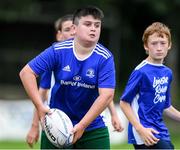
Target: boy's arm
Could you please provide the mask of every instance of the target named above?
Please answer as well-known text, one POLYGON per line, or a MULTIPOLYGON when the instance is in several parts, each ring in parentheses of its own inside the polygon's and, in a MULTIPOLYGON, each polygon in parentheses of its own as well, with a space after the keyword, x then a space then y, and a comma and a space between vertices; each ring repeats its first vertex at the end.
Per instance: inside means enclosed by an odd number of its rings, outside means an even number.
POLYGON ((49 89, 45 89, 41 87, 39 87, 39 93, 41 97, 41 99, 42 99, 44 104, 47 104, 48 102, 47 103, 48 99, 49 89))
POLYGON ((180 111, 179 111, 171 105, 171 106, 164 110, 165 114, 166 115, 171 118, 177 121, 180 121, 180 111))
MULTIPOLYGON (((34 109, 33 119, 32 122, 31 127, 27 135, 26 140, 27 144, 32 148, 33 148, 33 144, 34 144, 38 141, 39 137, 39 130, 40 126, 39 125, 39 121, 38 114, 36 109, 34 109)), ((45 89, 40 87, 39 89, 39 93, 42 99, 44 104, 46 105, 48 97, 48 93, 49 89, 45 89)))
POLYGON ((79 123, 75 125, 73 130, 74 136, 73 143, 75 143, 82 135, 87 126, 100 114, 101 114, 103 110, 104 112, 104 110, 109 104, 112 100, 114 96, 114 89, 104 88, 99 88, 99 95, 84 117, 83 117, 79 123))
POLYGON ((49 112, 49 109, 44 106, 40 95, 39 92, 36 79, 36 75, 33 71, 29 66, 30 65, 26 65, 21 71, 19 75, 20 75, 20 78, 27 93, 30 98, 35 106, 37 110, 38 114, 38 118, 43 119, 45 115, 45 113, 49 112))
POLYGON ((133 126, 139 134, 144 142, 144 144, 148 146, 156 144, 156 143, 160 140, 156 138, 153 134, 153 133, 157 134, 159 133, 155 130, 151 128, 147 128, 143 127, 143 126, 137 119, 129 103, 126 102, 121 100, 120 102, 120 106, 122 110, 126 116, 129 121, 133 126))
POLYGON ((33 144, 34 144, 38 141, 39 137, 39 120, 38 115, 36 109, 34 109, 33 119, 31 127, 27 135, 26 140, 27 144, 32 148, 33 148, 33 144))
MULTIPOLYGON (((33 118, 32 122, 31 127, 26 137, 26 141, 28 145, 32 148, 33 148, 33 144, 34 144, 38 141, 39 137, 39 128, 40 128, 39 124, 39 120, 38 115, 36 109, 34 109, 33 118)), ((48 95, 48 89, 45 89, 40 87, 39 90, 40 95, 44 103, 47 103, 48 95)))
POLYGON ((115 109, 114 103, 112 100, 108 106, 109 112, 110 110, 111 117, 111 121, 113 126, 115 130, 116 131, 120 132, 124 130, 124 129, 121 123, 117 113, 115 109))

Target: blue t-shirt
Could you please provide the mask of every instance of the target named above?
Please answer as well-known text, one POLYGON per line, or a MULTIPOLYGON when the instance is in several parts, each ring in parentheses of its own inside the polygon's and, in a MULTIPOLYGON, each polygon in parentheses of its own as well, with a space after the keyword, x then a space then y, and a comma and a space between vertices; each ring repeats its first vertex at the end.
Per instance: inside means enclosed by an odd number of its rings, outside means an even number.
POLYGON ((47 71, 43 73, 40 78, 40 82, 39 86, 45 89, 50 89, 51 87, 51 83, 52 73, 53 72, 47 71))
MULTIPOLYGON (((97 43, 95 47, 89 56, 83 60, 81 60, 78 58, 74 49, 74 40, 70 39, 62 42, 58 42, 52 45, 39 55, 28 63, 32 70, 38 75, 40 75, 47 71, 51 72, 53 71, 55 79, 55 83, 52 89, 50 101, 50 108, 58 108, 66 113, 70 118, 74 125, 78 123, 84 116, 90 108, 96 99, 99 95, 98 88, 115 88, 115 71, 114 60, 111 52, 103 46, 101 44, 97 43)), ((97 128, 104 127, 105 125, 103 121, 101 116, 98 116, 87 128, 86 130, 89 130, 97 128)))
MULTIPOLYGON (((156 137, 160 139, 164 139, 165 140, 170 141, 170 136, 167 128, 163 121, 163 110, 171 106, 170 86, 172 79, 172 73, 171 69, 161 64, 158 64, 160 65, 150 63, 145 60, 135 68, 131 75, 124 91, 120 99, 129 103, 130 103, 131 106, 137 118, 143 126, 148 128, 152 128, 158 131, 159 133, 160 134, 155 134, 156 137)), ((143 142, 139 135, 136 131, 132 124, 129 124, 128 131, 128 142, 132 144, 143 144, 143 142)))

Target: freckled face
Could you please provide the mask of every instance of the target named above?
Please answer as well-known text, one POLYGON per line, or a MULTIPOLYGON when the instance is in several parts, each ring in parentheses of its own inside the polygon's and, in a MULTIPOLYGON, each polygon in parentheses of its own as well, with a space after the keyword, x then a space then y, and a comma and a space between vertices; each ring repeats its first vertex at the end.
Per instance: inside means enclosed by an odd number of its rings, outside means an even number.
POLYGON ((164 58, 167 56, 168 51, 170 48, 169 42, 167 36, 164 34, 161 36, 160 37, 158 33, 155 33, 153 34, 148 37, 147 43, 148 44, 144 45, 145 50, 148 52, 149 56, 148 55, 148 60, 153 63, 163 63, 164 58))

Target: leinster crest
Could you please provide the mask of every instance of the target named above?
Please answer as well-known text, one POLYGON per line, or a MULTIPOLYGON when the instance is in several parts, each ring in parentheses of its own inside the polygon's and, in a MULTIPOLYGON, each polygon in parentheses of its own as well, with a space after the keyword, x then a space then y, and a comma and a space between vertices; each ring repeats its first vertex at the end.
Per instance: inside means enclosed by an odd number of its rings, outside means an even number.
POLYGON ((87 70, 86 75, 87 76, 90 78, 93 78, 95 76, 94 73, 94 69, 91 68, 87 70))

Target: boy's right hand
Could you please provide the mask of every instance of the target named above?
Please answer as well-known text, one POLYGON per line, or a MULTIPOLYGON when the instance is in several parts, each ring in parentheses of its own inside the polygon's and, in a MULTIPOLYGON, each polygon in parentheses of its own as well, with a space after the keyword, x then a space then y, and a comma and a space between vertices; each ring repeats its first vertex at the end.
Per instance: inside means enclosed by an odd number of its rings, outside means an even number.
POLYGON ((154 136, 154 134, 158 134, 160 133, 152 128, 147 128, 143 127, 138 130, 137 131, 140 135, 142 139, 143 140, 145 145, 147 146, 151 146, 155 144, 158 144, 156 143, 160 140, 154 136))
POLYGON ((26 139, 27 144, 32 148, 33 148, 33 145, 38 141, 39 137, 39 125, 36 126, 32 125, 31 128, 28 133, 26 139))
POLYGON ((38 108, 37 109, 38 114, 41 125, 42 126, 42 130, 44 130, 43 121, 44 123, 45 115, 50 112, 50 108, 46 106, 43 105, 38 108))

